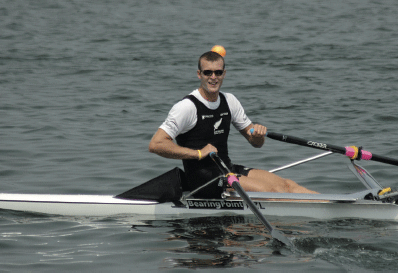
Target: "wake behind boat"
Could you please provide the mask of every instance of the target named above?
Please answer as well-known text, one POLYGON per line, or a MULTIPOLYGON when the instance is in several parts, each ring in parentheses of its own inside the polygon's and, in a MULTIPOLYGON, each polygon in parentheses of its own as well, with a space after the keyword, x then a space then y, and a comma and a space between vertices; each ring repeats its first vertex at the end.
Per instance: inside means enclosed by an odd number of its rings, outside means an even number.
MULTIPOLYGON (((181 170, 176 168, 168 172, 126 192, 118 195, 72 195, 50 194, 14 194, 0 193, 0 209, 59 215, 88 216, 106 216, 127 214, 132 215, 148 215, 154 218, 161 217, 169 217, 178 218, 189 215, 229 215, 233 214, 244 215, 252 213, 246 204, 236 192, 226 192, 221 199, 201 199, 191 197, 190 193, 182 192, 181 183, 181 170)), ((310 194, 247 192, 250 198, 261 213, 265 215, 307 217, 324 219, 343 218, 354 218, 398 220, 398 208, 397 203, 398 193, 383 189, 377 181, 364 169, 352 161, 350 168, 365 186, 367 190, 349 194, 310 194)), ((225 179, 221 175, 218 179, 225 179)))

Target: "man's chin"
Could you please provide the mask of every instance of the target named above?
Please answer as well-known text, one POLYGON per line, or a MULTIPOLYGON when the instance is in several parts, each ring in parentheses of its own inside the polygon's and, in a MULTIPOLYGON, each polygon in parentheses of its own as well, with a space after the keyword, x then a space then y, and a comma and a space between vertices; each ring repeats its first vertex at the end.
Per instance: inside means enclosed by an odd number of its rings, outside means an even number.
POLYGON ((217 86, 208 86, 208 91, 211 93, 218 93, 220 88, 219 89, 219 85, 215 85, 217 86))

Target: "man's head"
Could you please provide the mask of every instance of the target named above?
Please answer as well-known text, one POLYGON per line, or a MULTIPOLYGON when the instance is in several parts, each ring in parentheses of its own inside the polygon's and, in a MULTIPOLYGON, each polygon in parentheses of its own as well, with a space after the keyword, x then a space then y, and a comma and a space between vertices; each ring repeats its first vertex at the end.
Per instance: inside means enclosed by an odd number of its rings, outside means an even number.
POLYGON ((198 68, 200 71, 202 67, 201 62, 203 60, 205 60, 213 62, 220 60, 224 61, 223 62, 223 69, 225 69, 225 63, 224 59, 221 55, 217 53, 212 51, 208 51, 200 56, 198 63, 198 68))
POLYGON ((225 63, 223 57, 217 53, 209 51, 205 53, 199 58, 197 75, 200 80, 200 84, 199 91, 205 99, 212 101, 217 101, 219 91, 226 73, 225 68, 225 63))

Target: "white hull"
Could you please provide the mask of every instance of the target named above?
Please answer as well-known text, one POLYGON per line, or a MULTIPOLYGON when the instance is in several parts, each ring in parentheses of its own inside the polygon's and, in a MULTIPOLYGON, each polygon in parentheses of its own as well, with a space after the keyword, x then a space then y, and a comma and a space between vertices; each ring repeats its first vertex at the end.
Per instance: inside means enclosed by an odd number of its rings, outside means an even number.
MULTIPOLYGON (((155 201, 139 200, 131 198, 144 198, 143 192, 139 185, 139 194, 132 195, 136 187, 118 196, 104 195, 65 195, 43 194, 12 194, 0 193, 0 209, 59 215, 84 216, 140 215, 146 215, 152 218, 162 217, 171 217, 176 218, 188 215, 223 215, 232 214, 243 215, 252 213, 236 192, 231 192, 229 196, 224 199, 200 199, 188 198, 189 195, 184 195, 171 199, 180 201, 161 203, 155 201)), ((350 194, 312 194, 249 192, 247 193, 262 214, 272 216, 285 216, 306 217, 322 219, 345 218, 356 218, 390 220, 398 220, 398 192, 384 191, 380 184, 363 168, 351 162, 350 168, 368 190, 350 194)), ((149 189, 150 193, 159 186, 148 180, 144 185, 150 185, 149 189)), ((157 179, 157 183, 164 185, 165 180, 157 179)), ((164 175, 173 174, 174 170, 164 175)))
MULTIPOLYGON (((154 218, 167 216, 178 217, 189 214, 197 216, 206 215, 228 215, 232 214, 243 215, 252 213, 242 201, 237 197, 215 200, 189 199, 184 202, 186 206, 178 206, 169 202, 160 204, 154 201, 136 200, 125 200, 105 195, 63 195, 41 194, 0 194, 0 209, 59 215, 88 216, 135 215, 149 215, 154 218)), ((391 203, 382 203, 381 201, 365 200, 357 198, 358 194, 348 195, 310 195, 290 194, 262 194, 258 197, 251 197, 263 215, 308 217, 322 219, 345 218, 358 218, 392 220, 398 220, 398 206, 391 203), (325 200, 315 200, 323 197, 325 200)))

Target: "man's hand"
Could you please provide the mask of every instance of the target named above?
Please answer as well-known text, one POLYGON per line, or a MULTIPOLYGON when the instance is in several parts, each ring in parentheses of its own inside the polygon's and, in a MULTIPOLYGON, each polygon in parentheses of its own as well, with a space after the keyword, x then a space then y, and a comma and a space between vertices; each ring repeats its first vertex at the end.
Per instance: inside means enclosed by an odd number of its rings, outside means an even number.
POLYGON ((252 137, 257 138, 264 137, 266 135, 267 129, 265 126, 258 124, 256 124, 250 129, 249 130, 249 134, 253 135, 252 136, 252 137), (250 130, 252 129, 253 129, 253 133, 250 133, 250 130))
POLYGON ((249 137, 248 138, 249 143, 254 147, 259 148, 263 146, 265 140, 265 136, 267 131, 267 129, 265 126, 258 124, 254 124, 254 125, 249 127, 246 133, 249 137))
POLYGON ((200 160, 206 157, 212 152, 218 153, 218 152, 217 148, 210 144, 207 144, 205 147, 200 150, 201 154, 201 158, 198 160, 200 160))

